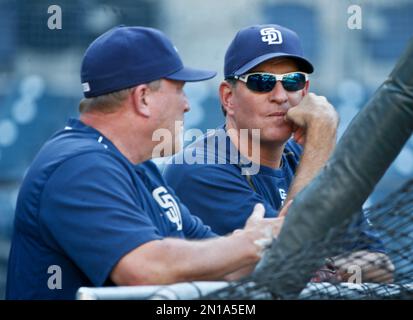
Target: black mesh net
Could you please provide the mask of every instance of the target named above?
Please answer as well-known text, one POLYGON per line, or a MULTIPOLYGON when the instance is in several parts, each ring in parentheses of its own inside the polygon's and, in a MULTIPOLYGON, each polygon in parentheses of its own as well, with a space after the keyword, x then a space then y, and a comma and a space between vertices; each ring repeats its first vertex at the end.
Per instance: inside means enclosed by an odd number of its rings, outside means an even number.
POLYGON ((413 299, 413 179, 407 182, 404 186, 379 203, 361 212, 355 213, 352 218, 341 225, 331 227, 327 235, 318 241, 309 243, 294 254, 284 258, 282 262, 272 260, 273 256, 267 252, 268 263, 266 267, 241 281, 232 283, 227 287, 202 297, 206 299, 389 299, 413 299), (304 280, 307 285, 304 289, 296 286, 304 280), (363 213, 367 217, 362 224, 360 218, 363 213), (371 240, 373 232, 376 238, 380 241, 371 240), (281 282, 283 286, 273 286, 281 282), (281 292, 279 288, 288 288, 281 292))

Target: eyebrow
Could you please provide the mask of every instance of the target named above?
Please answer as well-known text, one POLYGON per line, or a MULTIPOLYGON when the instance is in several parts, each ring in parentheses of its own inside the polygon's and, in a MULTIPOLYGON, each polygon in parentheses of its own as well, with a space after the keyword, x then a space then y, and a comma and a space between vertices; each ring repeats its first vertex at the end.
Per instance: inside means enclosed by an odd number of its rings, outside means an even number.
POLYGON ((263 70, 260 68, 258 69, 253 69, 246 73, 253 73, 260 72, 264 73, 279 74, 285 74, 295 72, 302 72, 299 69, 291 71, 283 72, 274 72, 263 70))

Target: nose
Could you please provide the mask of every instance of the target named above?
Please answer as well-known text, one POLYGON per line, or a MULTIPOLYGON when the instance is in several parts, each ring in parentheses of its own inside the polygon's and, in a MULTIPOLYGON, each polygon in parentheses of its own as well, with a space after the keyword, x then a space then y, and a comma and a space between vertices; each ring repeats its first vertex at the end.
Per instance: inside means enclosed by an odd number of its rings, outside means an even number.
POLYGON ((271 92, 269 92, 269 98, 271 102, 275 102, 278 104, 282 104, 288 101, 288 96, 286 91, 282 85, 281 81, 277 81, 275 86, 271 92))
POLYGON ((183 93, 184 105, 184 111, 185 113, 189 111, 190 111, 190 107, 188 99, 185 93, 183 93))

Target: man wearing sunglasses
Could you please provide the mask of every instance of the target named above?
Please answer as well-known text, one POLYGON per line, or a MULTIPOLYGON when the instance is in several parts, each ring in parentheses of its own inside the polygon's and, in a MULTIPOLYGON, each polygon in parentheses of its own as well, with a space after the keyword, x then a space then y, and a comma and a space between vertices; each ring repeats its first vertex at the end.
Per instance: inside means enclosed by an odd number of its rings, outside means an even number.
MULTIPOLYGON (((318 172, 325 164, 335 145, 338 116, 331 104, 324 97, 309 93, 309 76, 313 71, 313 66, 303 54, 299 38, 295 32, 279 25, 256 25, 239 30, 226 52, 224 71, 225 79, 219 87, 219 93, 226 124, 214 133, 203 136, 185 149, 183 155, 177 154, 166 169, 164 174, 168 183, 172 186, 179 197, 190 209, 192 213, 198 216, 218 234, 226 234, 243 227, 251 209, 257 203, 263 203, 266 210, 266 216, 282 220, 277 211, 300 191, 318 172), (220 153, 220 145, 216 153, 207 146, 218 144, 220 140, 225 140, 225 160, 220 153), (248 162, 259 165, 253 175, 247 170, 243 170, 248 162), (188 154, 195 154, 196 164, 185 163, 188 154), (248 130, 248 139, 242 139, 241 130, 248 130), (258 152, 254 152, 254 144, 259 145, 258 152), (259 136, 253 135, 254 129, 258 129, 259 136), (184 164, 178 164, 178 159, 184 159, 184 164)), ((359 249, 377 252, 382 255, 384 251, 381 242, 372 230, 365 228, 362 235, 368 244, 359 249)), ((362 216, 363 226, 367 224, 362 216)))

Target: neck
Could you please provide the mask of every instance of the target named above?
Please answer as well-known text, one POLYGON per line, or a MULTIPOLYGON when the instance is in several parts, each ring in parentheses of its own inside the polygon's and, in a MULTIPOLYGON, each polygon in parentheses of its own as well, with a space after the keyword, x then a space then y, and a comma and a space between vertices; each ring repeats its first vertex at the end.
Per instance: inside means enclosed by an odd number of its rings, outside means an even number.
POLYGON ((127 111, 116 111, 116 112, 109 114, 94 112, 88 112, 80 115, 80 120, 87 125, 99 131, 116 146, 116 147, 131 163, 136 164, 143 162, 151 158, 152 151, 153 147, 148 145, 147 141, 152 141, 152 136, 148 138, 146 132, 134 132, 134 128, 145 127, 130 123, 132 117, 127 115, 127 111))
POLYGON ((261 149, 260 156, 261 164, 270 167, 274 169, 279 168, 280 168, 282 164, 281 160, 284 149, 285 144, 283 144, 271 142, 265 143, 267 142, 261 142, 261 149))
POLYGON ((266 142, 252 136, 252 132, 248 129, 247 139, 243 138, 246 136, 240 133, 240 129, 235 126, 233 122, 227 120, 226 125, 227 133, 233 143, 242 155, 252 162, 269 167, 275 169, 281 167, 281 161, 285 143, 275 142, 266 142))

